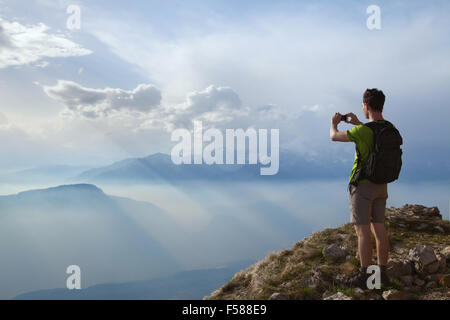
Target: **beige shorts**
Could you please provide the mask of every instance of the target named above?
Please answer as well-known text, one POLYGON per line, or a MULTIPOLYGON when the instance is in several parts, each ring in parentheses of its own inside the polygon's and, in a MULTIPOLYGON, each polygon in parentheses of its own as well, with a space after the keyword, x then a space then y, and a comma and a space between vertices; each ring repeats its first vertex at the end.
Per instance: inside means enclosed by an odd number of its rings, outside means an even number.
POLYGON ((350 185, 350 207, 351 223, 362 225, 372 223, 384 223, 385 217, 386 201, 388 197, 387 188, 387 184, 375 184, 371 182, 366 183, 360 183, 358 186, 350 185))

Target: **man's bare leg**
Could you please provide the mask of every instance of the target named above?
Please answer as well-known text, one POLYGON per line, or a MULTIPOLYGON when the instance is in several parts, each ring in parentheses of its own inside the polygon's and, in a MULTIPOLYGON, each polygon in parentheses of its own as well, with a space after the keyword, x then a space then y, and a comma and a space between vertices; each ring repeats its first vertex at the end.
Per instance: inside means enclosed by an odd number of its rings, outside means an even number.
POLYGON ((361 267, 367 268, 368 266, 372 264, 372 250, 373 246, 371 238, 370 225, 369 224, 365 225, 355 225, 355 229, 358 239, 358 249, 361 265, 361 267))
POLYGON ((387 231, 384 223, 371 223, 372 234, 373 233, 376 240, 377 254, 378 264, 382 266, 386 266, 388 261, 389 251, 389 241, 387 231))

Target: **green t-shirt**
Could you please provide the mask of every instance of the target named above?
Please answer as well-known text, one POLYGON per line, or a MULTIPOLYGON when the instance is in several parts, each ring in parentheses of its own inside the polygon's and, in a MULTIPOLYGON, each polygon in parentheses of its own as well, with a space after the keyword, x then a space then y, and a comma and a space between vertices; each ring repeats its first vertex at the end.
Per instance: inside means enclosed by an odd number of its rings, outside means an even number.
MULTIPOLYGON (((362 125, 356 125, 351 129, 347 131, 347 136, 349 140, 355 143, 360 153, 362 165, 365 165, 373 145, 373 131, 369 127, 362 125)), ((358 156, 355 151, 355 158, 351 172, 350 177, 350 181, 351 181, 357 169, 358 156)), ((370 181, 367 179, 363 179, 358 182, 361 183, 367 183, 370 181)))

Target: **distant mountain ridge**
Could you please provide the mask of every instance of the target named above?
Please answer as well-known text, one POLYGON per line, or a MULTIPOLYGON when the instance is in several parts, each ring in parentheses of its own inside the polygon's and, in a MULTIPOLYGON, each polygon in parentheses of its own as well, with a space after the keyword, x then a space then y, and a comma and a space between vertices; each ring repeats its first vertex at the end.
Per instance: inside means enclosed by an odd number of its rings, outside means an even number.
POLYGON ((216 181, 232 180, 247 181, 245 180, 255 181, 285 179, 326 179, 346 176, 349 170, 347 170, 350 165, 346 165, 338 163, 331 165, 325 165, 315 161, 305 159, 294 153, 284 152, 280 154, 280 168, 278 174, 271 176, 262 176, 260 173, 260 164, 235 164, 227 165, 187 164, 175 165, 172 161, 170 155, 158 153, 142 158, 131 158, 119 161, 107 166, 92 169, 88 170, 73 178, 74 181, 83 182, 112 181, 147 182, 173 181, 184 180, 201 180, 216 181))
POLYGON ((20 197, 21 196, 25 196, 37 194, 45 194, 63 192, 74 192, 72 191, 81 192, 86 192, 88 193, 93 192, 98 193, 104 195, 104 194, 103 190, 96 186, 92 184, 83 183, 81 184, 76 184, 62 185, 54 187, 50 187, 45 189, 27 190, 28 191, 19 192, 16 196, 20 197))
MULTIPOLYGON (((190 164, 174 165, 169 154, 157 153, 142 157, 129 158, 117 161, 111 164, 98 167, 58 165, 49 165, 0 174, 0 181, 5 183, 46 184, 111 182, 124 183, 153 183, 185 181, 193 180, 218 182, 223 181, 287 181, 341 179, 349 177, 354 158, 349 155, 344 162, 333 157, 321 156, 312 158, 285 149, 280 151, 279 158, 279 170, 277 174, 263 177, 260 173, 261 164, 240 164, 224 165, 190 164)), ((425 162, 409 156, 408 150, 404 149, 403 165, 399 180, 404 182, 435 181, 450 181, 450 163, 438 158, 425 162)))
POLYGON ((60 182, 68 179, 74 176, 76 176, 90 168, 89 166, 81 166, 59 165, 47 165, 43 166, 39 166, 32 168, 5 173, 0 174, 0 178, 2 182, 15 183, 31 183, 36 182, 43 183, 56 182, 60 182))

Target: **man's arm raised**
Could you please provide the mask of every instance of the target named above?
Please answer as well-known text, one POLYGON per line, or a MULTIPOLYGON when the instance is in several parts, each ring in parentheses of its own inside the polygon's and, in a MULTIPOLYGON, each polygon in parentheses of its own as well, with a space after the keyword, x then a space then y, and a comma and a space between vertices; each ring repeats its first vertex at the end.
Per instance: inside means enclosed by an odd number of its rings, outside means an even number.
POLYGON ((330 137, 332 141, 349 142, 351 141, 348 139, 346 131, 338 131, 337 127, 338 125, 341 121, 342 116, 340 113, 336 113, 332 118, 331 120, 330 133, 330 137))

